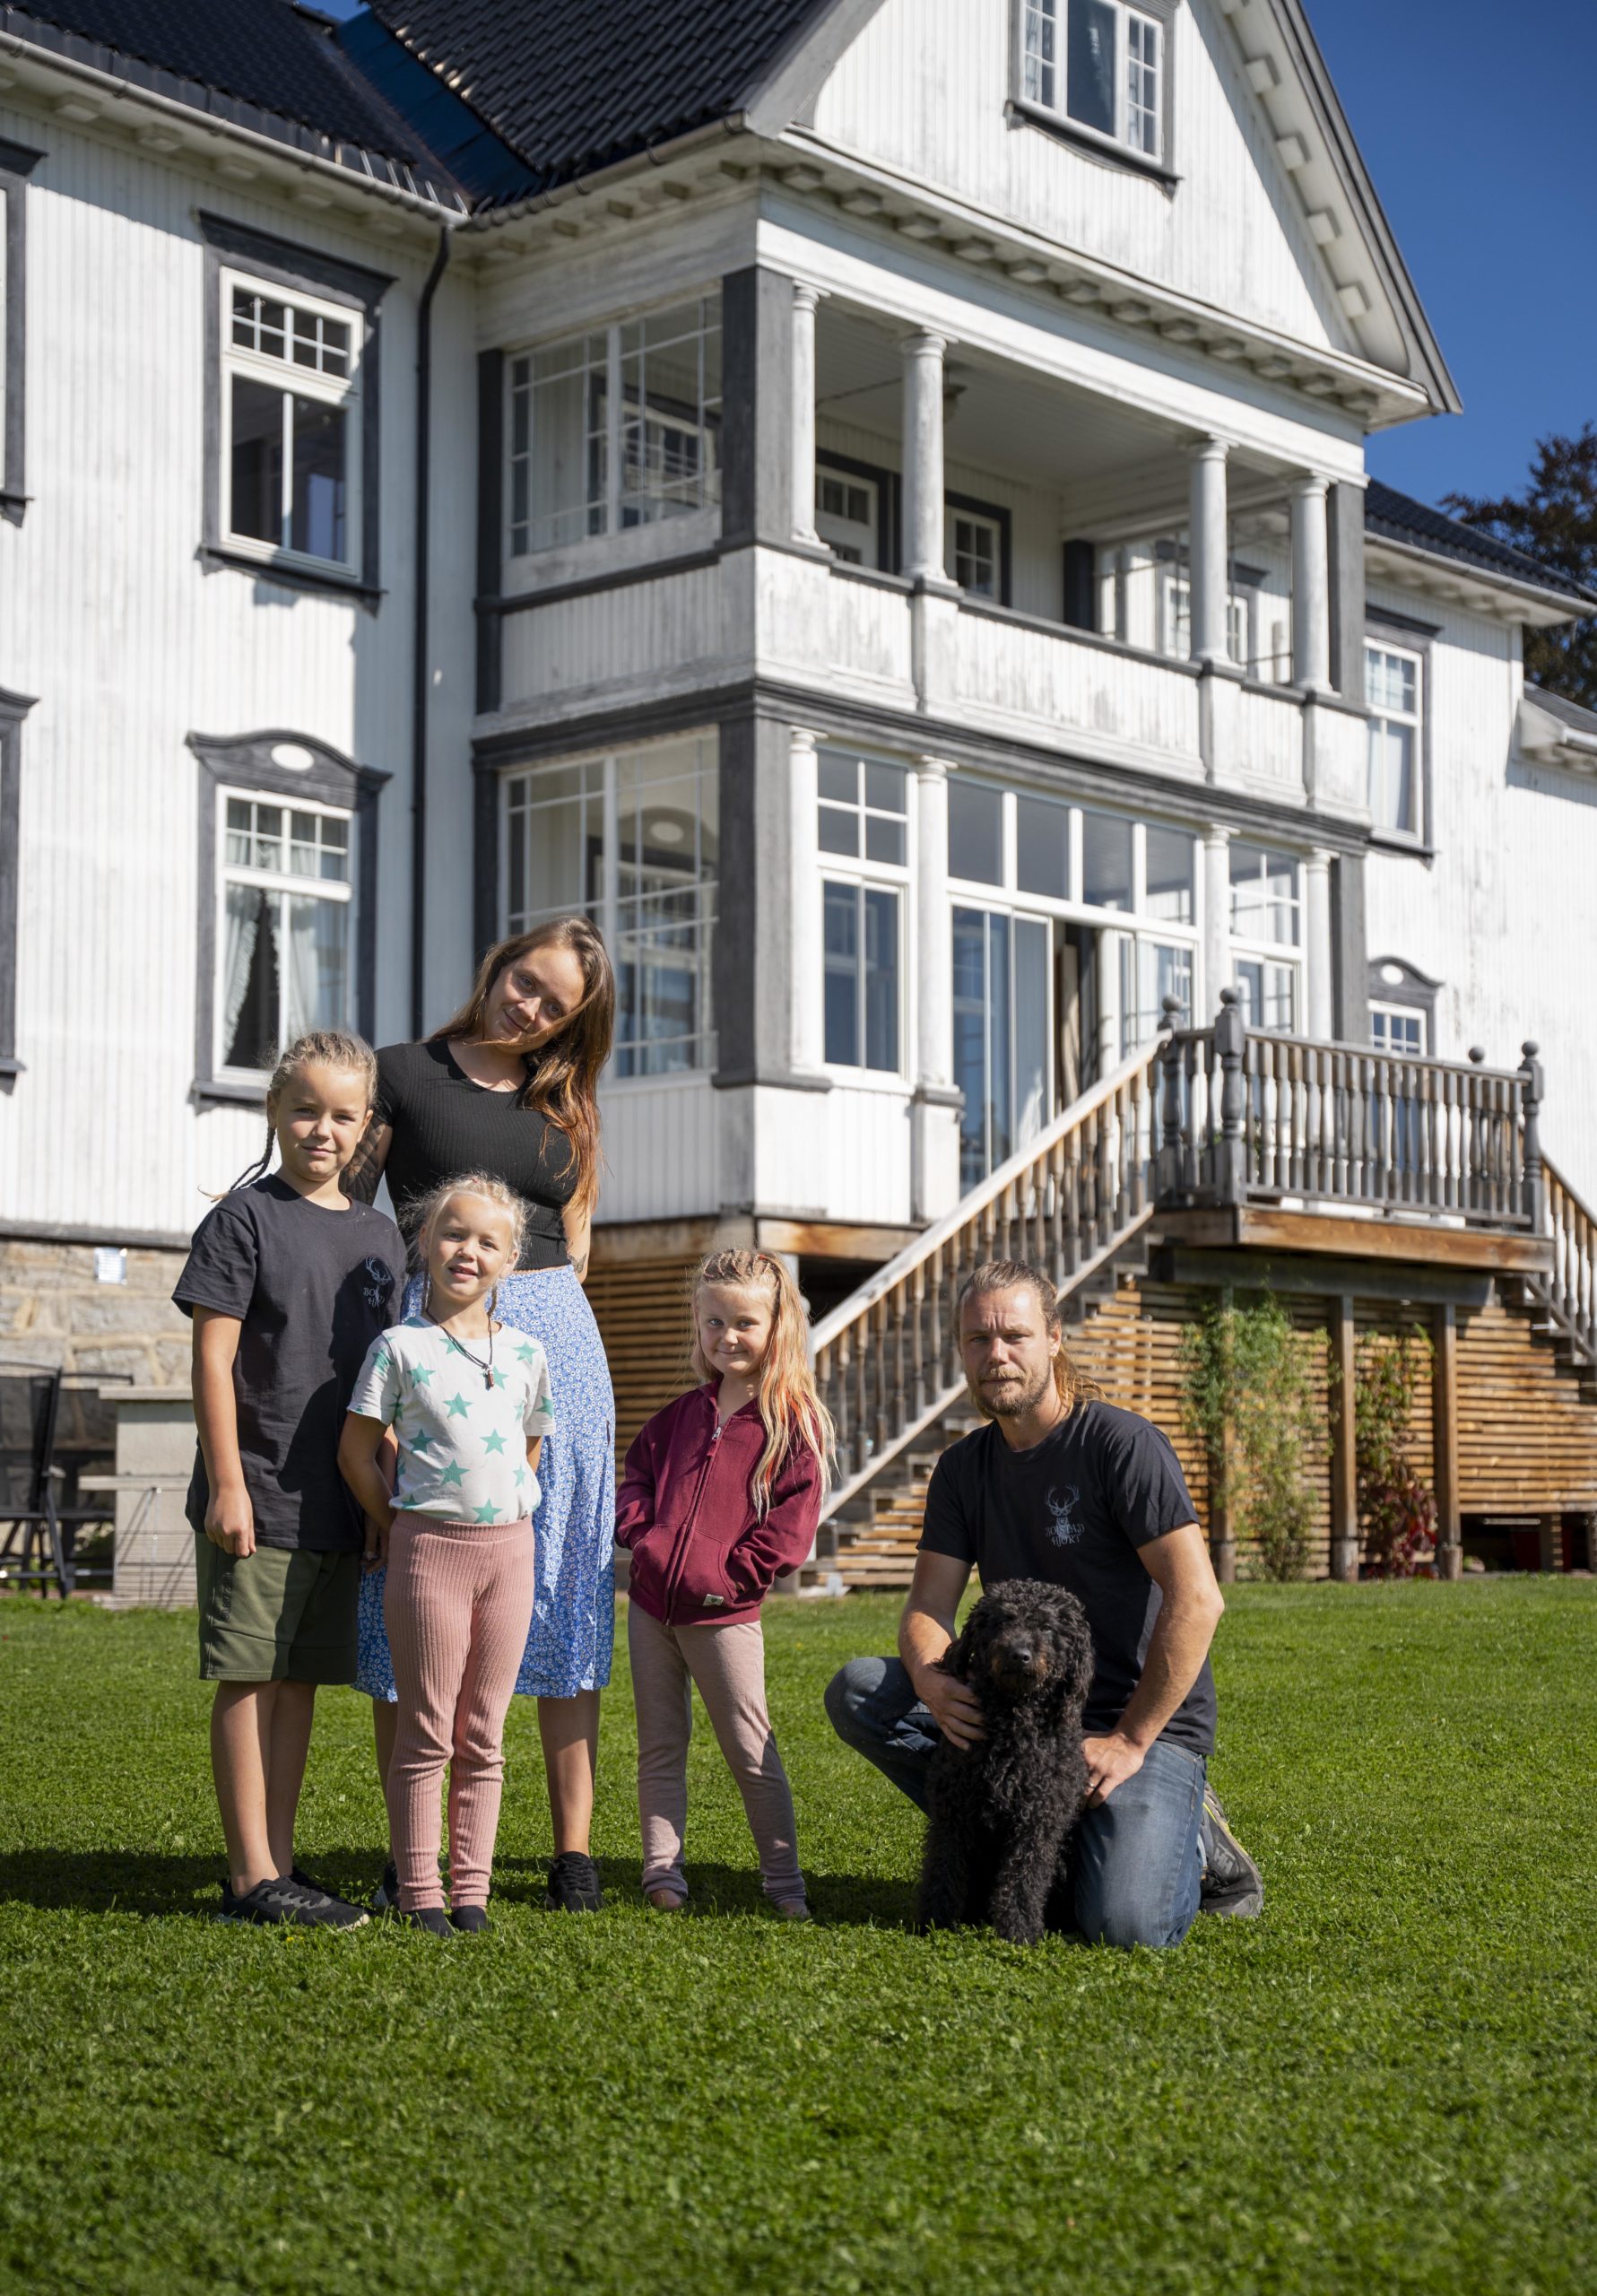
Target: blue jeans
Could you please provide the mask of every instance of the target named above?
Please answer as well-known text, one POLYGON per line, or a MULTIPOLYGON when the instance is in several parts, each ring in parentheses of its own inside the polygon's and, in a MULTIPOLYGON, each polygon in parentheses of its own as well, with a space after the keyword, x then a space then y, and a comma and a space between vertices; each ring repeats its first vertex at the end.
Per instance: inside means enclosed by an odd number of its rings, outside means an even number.
MULTIPOLYGON (((1202 1867, 1199 1835, 1206 1769, 1203 1758, 1161 1739, 1152 1747, 1137 1774, 1116 1787, 1107 1802, 1085 1811, 1072 1837, 1070 1853, 1076 1927, 1088 1941, 1120 1946, 1171 1947, 1183 1943, 1198 1911, 1202 1867)), ((898 1658, 870 1657, 851 1661, 832 1679, 824 1696, 828 1715, 843 1742, 866 1759, 924 1812, 927 1806, 927 1771, 941 1735, 898 1658)))

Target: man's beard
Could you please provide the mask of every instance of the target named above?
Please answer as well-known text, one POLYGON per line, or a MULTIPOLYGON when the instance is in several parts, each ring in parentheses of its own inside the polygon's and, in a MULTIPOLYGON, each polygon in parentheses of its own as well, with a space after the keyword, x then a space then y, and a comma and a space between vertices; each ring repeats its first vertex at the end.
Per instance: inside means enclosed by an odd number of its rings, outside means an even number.
POLYGON ((1053 1366, 1051 1361, 1029 1382, 1020 1378, 1004 1381, 996 1390, 990 1390, 979 1384, 970 1382, 970 1391, 979 1408, 992 1418, 1019 1417, 1037 1407, 1055 1385, 1053 1366))

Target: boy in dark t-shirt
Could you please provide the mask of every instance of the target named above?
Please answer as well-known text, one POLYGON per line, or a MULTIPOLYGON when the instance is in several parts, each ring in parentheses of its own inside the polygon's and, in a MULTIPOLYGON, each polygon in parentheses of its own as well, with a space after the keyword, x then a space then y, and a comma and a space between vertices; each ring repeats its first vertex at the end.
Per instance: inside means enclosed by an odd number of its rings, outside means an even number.
POLYGON ((959 1296, 959 1335, 967 1378, 987 1423, 945 1451, 932 1478, 915 1579, 900 1624, 899 1657, 854 1660, 828 1686, 827 1709, 838 1734, 924 1808, 926 1770, 941 1735, 963 1746, 984 1735, 977 1694, 940 1669, 972 1567, 985 1587, 1018 1577, 1063 1584, 1081 1599, 1092 1637, 1097 1667, 1083 1717, 1089 1792, 1072 1847, 1076 1926, 1090 1941, 1164 1946, 1181 1943, 1198 1910, 1250 1915, 1262 1909, 1263 1880, 1229 1829, 1205 1773, 1215 1736, 1215 1692, 1207 1652, 1223 1605, 1180 1467, 1165 1436, 1148 1422, 1103 1402, 1069 1363, 1055 1290, 1039 1271, 1012 1261, 978 1267, 959 1296))

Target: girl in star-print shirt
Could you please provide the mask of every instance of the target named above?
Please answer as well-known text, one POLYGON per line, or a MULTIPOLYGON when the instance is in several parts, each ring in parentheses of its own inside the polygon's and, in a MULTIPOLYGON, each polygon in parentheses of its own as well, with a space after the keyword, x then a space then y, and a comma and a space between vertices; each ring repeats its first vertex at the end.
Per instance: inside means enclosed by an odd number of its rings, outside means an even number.
POLYGON ((503 1726, 531 1620, 534 1585, 532 1515, 539 1501, 537 1467, 543 1434, 555 1422, 546 1358, 538 1340, 494 1320, 494 1291, 501 1272, 516 1265, 524 1213, 520 1199, 498 1178, 473 1173, 442 1184, 422 1207, 415 1240, 426 1282, 420 1310, 374 1341, 352 1395, 339 1455, 342 1471, 376 1529, 371 1558, 387 1562, 384 1609, 398 1696, 398 1733, 386 1789, 402 1913, 438 1936, 487 1927, 486 1901, 501 1791, 503 1726), (451 1908, 447 1916, 438 1875, 440 1783, 448 1764, 451 1908), (378 1461, 385 1431, 392 1427, 396 1451, 392 1493, 378 1461))

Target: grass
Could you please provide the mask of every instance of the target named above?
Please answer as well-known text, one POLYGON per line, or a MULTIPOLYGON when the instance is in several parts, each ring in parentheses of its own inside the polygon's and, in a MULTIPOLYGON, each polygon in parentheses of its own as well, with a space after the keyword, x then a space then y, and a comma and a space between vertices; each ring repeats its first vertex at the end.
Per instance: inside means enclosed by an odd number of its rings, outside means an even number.
MULTIPOLYGON (((819 1924, 794 1932, 761 1915, 739 1805, 705 1732, 696 1744, 690 1848, 699 1917, 672 1923, 639 1906, 627 1692, 607 1700, 598 1839, 612 1903, 602 1918, 551 1918, 539 1905, 547 1822, 531 1713, 516 1705, 493 1936, 446 1948, 378 1923, 346 1939, 239 1931, 204 1920, 220 1870, 191 1618, 0 1604, 0 2105, 7 2135, 0 2200, 0 2286, 37 2296, 563 2291, 634 2296, 942 2296, 942 2292, 1435 2292, 1539 2296, 1597 2282, 1591 2148, 1597 2074, 1597 1858, 1591 1811, 1597 1587, 1503 1578, 1473 1586, 1238 1588, 1218 1650, 1223 1738, 1215 1776, 1270 1884, 1262 1922, 1202 1921, 1180 1953, 1122 1956, 1051 1940, 1031 1953, 974 1933, 918 1940, 907 1928, 919 1830, 913 1811, 829 1737, 819 1696, 842 1657, 890 1644, 895 1605, 881 1597, 772 1608, 768 1625, 773 1709, 794 1784, 819 1924)), ((352 1891, 376 1880, 382 1835, 363 1700, 325 1693, 302 1820, 305 1862, 352 1891)))

